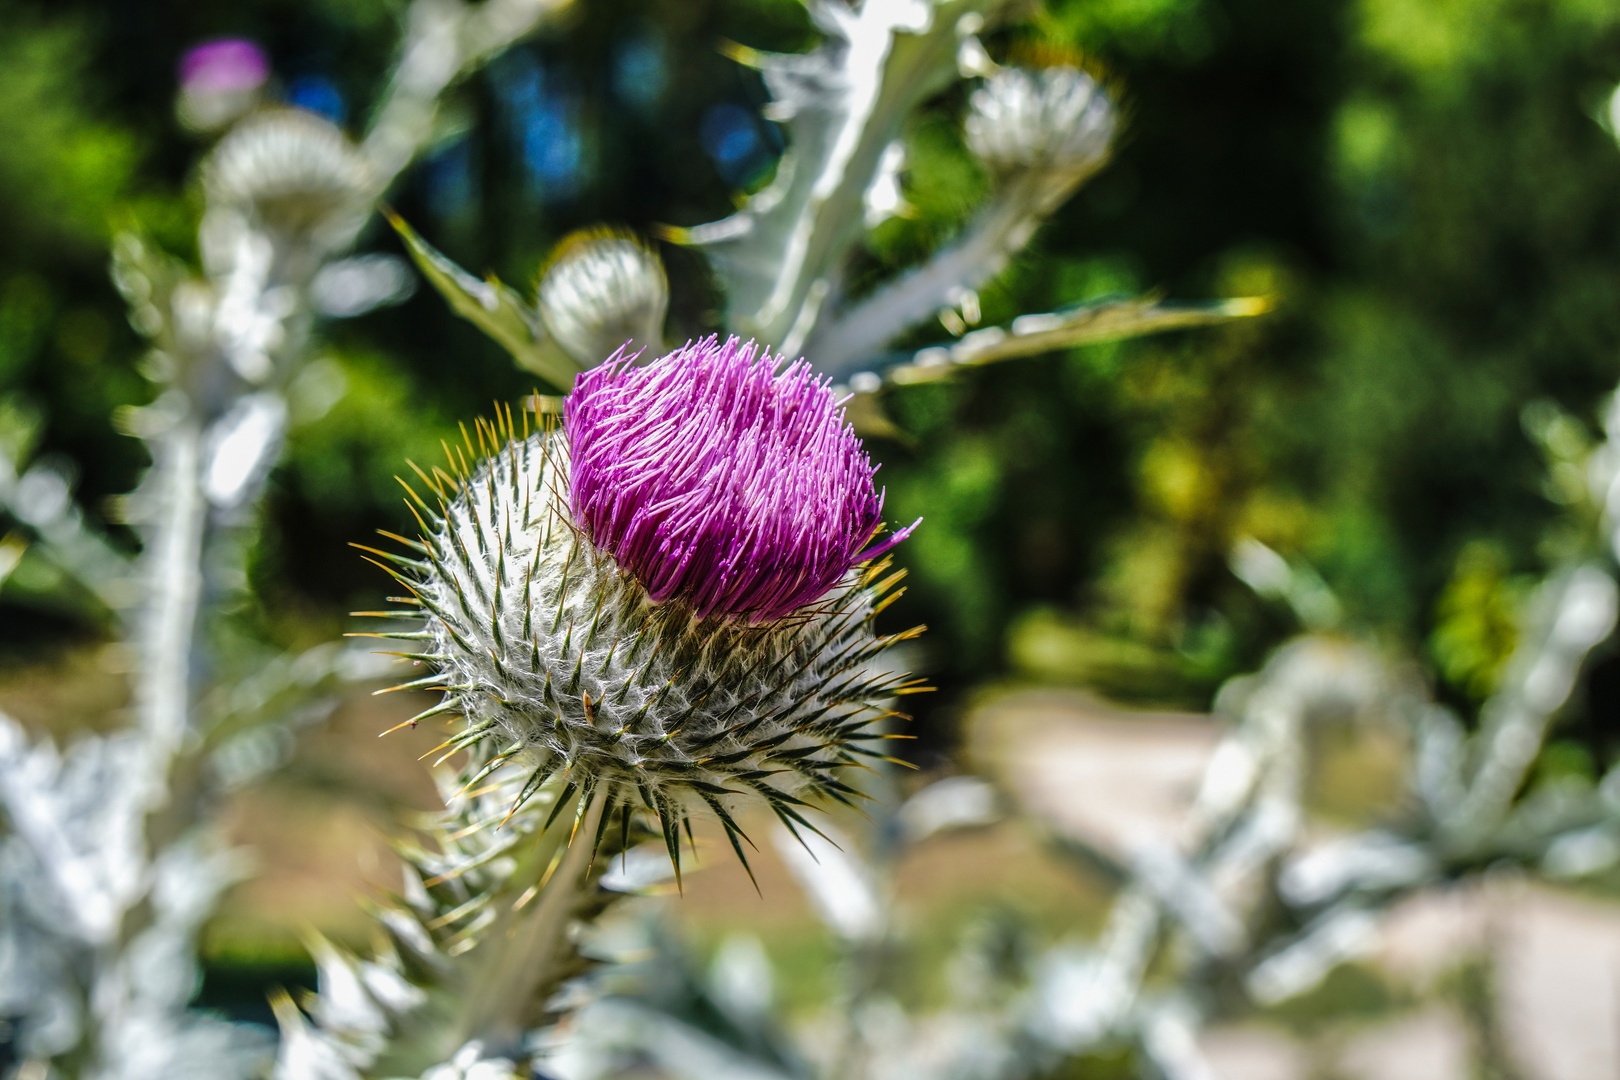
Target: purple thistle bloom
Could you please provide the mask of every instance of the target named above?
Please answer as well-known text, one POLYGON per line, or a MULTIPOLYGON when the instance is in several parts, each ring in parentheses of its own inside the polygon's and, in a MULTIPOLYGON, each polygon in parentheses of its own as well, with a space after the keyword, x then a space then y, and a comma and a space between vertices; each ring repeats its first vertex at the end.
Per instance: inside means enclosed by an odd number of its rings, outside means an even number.
POLYGON ((639 368, 621 350, 601 366, 578 377, 566 404, 565 425, 571 457, 571 500, 574 517, 595 543, 638 579, 655 602, 680 597, 700 616, 731 615, 762 623, 779 619, 825 596, 856 564, 879 556, 908 536, 916 524, 869 548, 881 526, 882 494, 875 489, 873 467, 824 379, 818 379, 802 360, 775 374, 783 359, 733 337, 722 345, 712 336, 639 368))
POLYGON ((251 90, 263 84, 269 75, 269 65, 263 50, 252 41, 241 39, 221 39, 203 43, 187 51, 180 61, 180 81, 187 90, 194 92, 226 92, 251 90))

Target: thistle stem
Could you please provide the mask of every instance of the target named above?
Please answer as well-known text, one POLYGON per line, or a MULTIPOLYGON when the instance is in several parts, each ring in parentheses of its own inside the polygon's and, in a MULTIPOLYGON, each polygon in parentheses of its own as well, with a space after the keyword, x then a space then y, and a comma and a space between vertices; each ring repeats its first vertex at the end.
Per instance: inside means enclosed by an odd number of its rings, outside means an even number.
MULTIPOLYGON (((594 839, 609 797, 606 785, 598 787, 574 826, 559 861, 530 904, 508 912, 503 925, 493 928, 479 948, 485 955, 485 963, 469 980, 451 1049, 476 1039, 489 1049, 518 1049, 523 1035, 556 987, 573 972, 569 955, 574 951, 567 934, 576 913, 587 903, 608 860, 594 860, 594 839)), ((569 827, 564 813, 557 832, 569 827)), ((539 867, 542 874, 551 860, 544 860, 539 867)))
POLYGON ((1011 255, 1026 245, 1040 221, 1045 198, 1045 178, 1032 170, 1012 177, 976 215, 971 225, 955 243, 936 253, 926 263, 883 287, 842 315, 823 332, 812 336, 806 347, 806 356, 818 370, 834 376, 846 375, 862 361, 903 332, 957 302, 963 293, 977 288, 1002 271, 1011 255))
POLYGON ((144 794, 148 800, 161 800, 167 766, 189 728, 195 630, 202 587, 201 563, 208 508, 200 483, 202 430, 194 419, 187 419, 153 442, 161 484, 154 501, 164 512, 150 539, 148 566, 150 604, 144 619, 145 662, 141 665, 135 690, 140 728, 146 737, 154 789, 144 794))
POLYGON ((383 190, 432 137, 442 94, 448 87, 494 55, 528 34, 547 16, 566 8, 571 0, 487 0, 474 6, 457 0, 416 0, 409 9, 406 45, 375 120, 362 145, 363 152, 377 168, 383 190))

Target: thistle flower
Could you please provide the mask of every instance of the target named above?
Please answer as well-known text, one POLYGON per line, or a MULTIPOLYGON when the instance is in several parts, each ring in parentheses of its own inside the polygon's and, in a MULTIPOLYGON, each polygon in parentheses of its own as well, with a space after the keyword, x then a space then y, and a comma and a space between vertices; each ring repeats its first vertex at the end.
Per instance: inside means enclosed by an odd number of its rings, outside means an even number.
POLYGON ((1014 68, 1000 69, 973 94, 964 127, 969 147, 995 172, 1008 173, 1034 169, 1055 174, 1069 188, 1105 164, 1118 123, 1118 114, 1107 94, 1091 75, 1074 67, 1056 66, 1033 73, 1014 68))
POLYGON ((227 38, 208 41, 192 48, 184 54, 179 66, 181 84, 184 88, 215 92, 252 90, 262 86, 269 76, 269 66, 263 50, 253 41, 227 38))
POLYGON ((674 353, 647 369, 628 371, 621 360, 580 376, 566 410, 572 462, 571 502, 575 517, 597 544, 639 579, 654 603, 681 596, 699 618, 720 614, 773 623, 822 597, 841 581, 856 562, 876 557, 906 536, 906 532, 862 553, 881 524, 881 499, 874 490, 872 466, 832 401, 831 391, 801 361, 777 377, 771 372, 780 360, 732 340, 719 348, 713 339, 674 353))
POLYGON ((452 454, 452 471, 417 472, 440 501, 436 508, 411 493, 424 530, 415 559, 392 556, 396 574, 429 616, 415 659, 435 672, 404 685, 444 689, 443 701, 417 718, 459 712, 466 724, 442 749, 478 748, 471 785, 514 761, 531 771, 516 800, 519 806, 553 776, 565 785, 552 813, 602 803, 597 843, 615 815, 625 831, 639 806, 657 817, 678 873, 680 828, 703 807, 717 816, 742 859, 735 811, 749 801, 764 802, 789 827, 810 826, 800 811, 815 797, 846 801, 856 793, 838 775, 863 758, 884 756, 869 746, 890 697, 919 689, 877 662, 886 648, 918 631, 880 638, 871 629, 872 618, 898 595, 884 555, 909 529, 877 544, 881 509, 872 468, 826 385, 800 364, 773 375, 781 360, 747 345, 710 338, 638 369, 623 351, 579 379, 567 403, 563 430, 515 431, 511 417, 477 429, 479 451, 452 454))
POLYGON ((662 348, 663 322, 668 308, 668 288, 664 270, 656 254, 632 237, 598 230, 579 232, 562 241, 541 276, 536 303, 546 330, 571 357, 583 364, 593 364, 617 346, 630 340, 633 348, 662 348))

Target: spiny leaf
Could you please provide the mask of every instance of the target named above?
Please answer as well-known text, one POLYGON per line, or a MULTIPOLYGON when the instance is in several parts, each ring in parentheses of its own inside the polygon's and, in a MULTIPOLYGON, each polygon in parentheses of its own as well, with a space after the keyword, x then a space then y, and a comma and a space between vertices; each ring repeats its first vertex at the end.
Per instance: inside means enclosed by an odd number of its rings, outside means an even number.
POLYGON ((482 282, 431 246, 395 212, 384 211, 424 276, 445 298, 454 312, 471 322, 509 352, 520 367, 539 376, 558 389, 567 390, 582 368, 544 333, 537 314, 515 292, 492 275, 482 282))
POLYGON ((929 348, 891 359, 886 367, 879 362, 886 382, 900 385, 938 380, 961 368, 1040 354, 1074 346, 1119 340, 1180 329, 1214 325, 1265 314, 1274 306, 1268 297, 1249 297, 1194 303, 1167 302, 1154 295, 1135 297, 1111 297, 1048 313, 1026 315, 1014 320, 1008 329, 993 327, 971 332, 952 345, 929 348))

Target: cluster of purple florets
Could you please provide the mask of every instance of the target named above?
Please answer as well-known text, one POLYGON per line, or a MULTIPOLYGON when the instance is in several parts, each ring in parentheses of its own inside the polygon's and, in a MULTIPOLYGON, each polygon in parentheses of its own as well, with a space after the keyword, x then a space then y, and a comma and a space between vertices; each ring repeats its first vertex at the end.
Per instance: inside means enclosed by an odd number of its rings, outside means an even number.
POLYGON ((593 541, 636 577, 656 602, 680 598, 699 616, 728 615, 759 623, 777 620, 818 600, 845 579, 854 564, 879 556, 910 533, 914 525, 873 546, 881 527, 882 495, 874 486, 874 469, 825 379, 817 378, 803 361, 784 367, 782 358, 733 337, 723 344, 711 337, 641 367, 622 353, 579 377, 566 405, 565 426, 570 452, 570 501, 575 519, 593 541))

